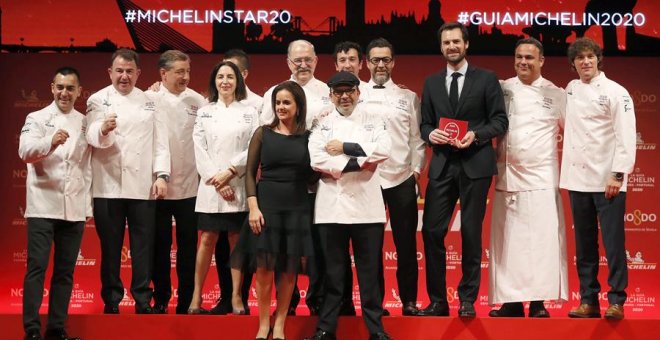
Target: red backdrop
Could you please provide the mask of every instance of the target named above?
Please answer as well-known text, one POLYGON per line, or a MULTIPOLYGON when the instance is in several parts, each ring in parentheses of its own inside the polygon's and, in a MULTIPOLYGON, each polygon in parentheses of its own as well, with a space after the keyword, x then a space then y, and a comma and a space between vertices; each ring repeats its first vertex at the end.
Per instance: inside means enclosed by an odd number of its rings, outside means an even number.
MULTIPOLYGON (((95 91, 109 84, 106 68, 109 64, 110 55, 99 53, 83 54, 0 54, 0 67, 5 85, 0 94, 0 108, 4 116, 0 136, 4 145, 0 167, 0 178, 2 182, 4 207, 0 213, 0 225, 4 230, 0 245, 0 313, 21 313, 22 283, 26 262, 26 227, 23 215, 25 204, 25 166, 17 156, 18 135, 26 115, 47 105, 52 101, 49 85, 54 71, 59 66, 70 65, 80 69, 84 93, 75 106, 83 112, 86 99, 95 91)), ((660 295, 656 265, 660 256, 657 214, 658 189, 654 186, 659 167, 656 147, 660 125, 657 102, 659 70, 652 66, 659 58, 623 57, 605 57, 605 70, 608 76, 626 87, 634 98, 637 118, 637 162, 629 184, 627 211, 625 218, 626 234, 626 249, 630 252, 627 318, 660 318, 660 307, 656 306, 656 297, 660 295)), ((71 302, 70 313, 100 313, 103 305, 100 295, 100 252, 99 241, 92 221, 85 230, 74 279, 74 289, 71 302)), ((394 81, 404 85, 420 94, 424 78, 445 66, 441 56, 399 56, 393 74, 394 81)), ((247 82, 253 91, 261 94, 270 86, 289 77, 284 55, 255 55, 247 82)), ((448 298, 452 308, 457 308, 456 286, 459 280, 461 256, 459 226, 453 219, 447 239, 448 298)), ((555 315, 565 315, 569 308, 579 302, 578 283, 574 260, 574 240, 568 198, 564 195, 567 224, 569 283, 570 287, 569 304, 550 304, 550 312, 555 315)), ((386 232, 384 250, 386 284, 385 305, 393 314, 401 313, 395 276, 396 254, 390 231, 386 232)), ((192 55, 193 78, 190 87, 204 93, 211 66, 221 58, 217 54, 192 55)), ((569 70, 567 60, 562 57, 548 57, 543 69, 545 77, 562 86, 575 77, 569 70)), ((502 80, 513 75, 513 57, 496 57, 477 56, 468 58, 470 63, 494 70, 502 80)), ((155 54, 144 54, 141 61, 142 74, 137 86, 144 88, 158 79, 155 54)), ((481 316, 487 312, 488 254, 484 248, 482 263, 482 283, 477 306, 481 316)), ((421 233, 418 232, 418 264, 420 269, 418 302, 423 305, 428 303, 425 288, 425 275, 421 233)), ((204 300, 208 307, 220 295, 213 267, 204 288, 204 300)), ((321 55, 316 74, 319 79, 326 80, 334 70, 331 56, 321 55)), ((130 282, 131 261, 127 237, 122 259, 122 277, 126 287, 130 282)), ((601 270, 599 277, 605 291, 607 270, 604 254, 601 248, 601 270)), ((483 245, 488 245, 490 218, 489 206, 484 224, 483 245)), ((127 294, 121 305, 132 311, 133 300, 127 294)), ((302 296, 306 294, 307 279, 303 276, 299 281, 302 296)), ((355 279, 354 298, 359 307, 359 295, 355 279)), ((253 289, 249 306, 257 306, 253 289)), ((361 73, 363 80, 369 77, 365 66, 361 73)), ((304 299, 298 312, 306 314, 304 299)), ((419 201, 420 221, 424 201, 419 201)), ((607 305, 604 291, 601 305, 607 305)), ((176 289, 171 304, 176 304, 176 289)), ((47 303, 45 299, 42 311, 46 311, 47 303)), ((172 276, 176 278, 173 261, 172 276)))

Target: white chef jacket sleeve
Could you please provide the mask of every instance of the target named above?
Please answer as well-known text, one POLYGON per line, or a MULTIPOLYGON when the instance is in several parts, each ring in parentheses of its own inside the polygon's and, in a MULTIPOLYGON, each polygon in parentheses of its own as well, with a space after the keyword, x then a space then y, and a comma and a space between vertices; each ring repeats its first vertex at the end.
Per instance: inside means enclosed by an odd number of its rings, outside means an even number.
POLYGON ((105 115, 105 106, 102 105, 100 96, 96 96, 92 95, 87 102, 87 127, 86 138, 89 144, 97 148, 109 148, 115 141, 115 132, 113 131, 109 132, 106 136, 102 136, 101 129, 105 115))
POLYGON ((201 113, 201 109, 198 113, 193 130, 193 140, 196 164, 197 170, 203 182, 208 183, 211 178, 219 172, 221 171, 213 162, 208 152, 209 146, 206 139, 205 129, 202 122, 201 113))
POLYGON ((272 122, 274 117, 274 113, 272 109, 272 104, 271 100, 272 94, 274 87, 271 87, 264 95, 262 103, 263 103, 260 111, 259 116, 260 125, 268 125, 272 122))
POLYGON ((26 118, 25 123, 21 130, 19 141, 19 156, 25 163, 32 163, 39 162, 50 154, 55 149, 52 149, 52 139, 53 135, 45 135, 45 130, 42 122, 37 119, 34 114, 29 114, 26 118))
POLYGON ((161 110, 156 109, 156 110, 153 114, 154 119, 153 152, 153 172, 156 176, 163 174, 170 175, 171 169, 171 159, 169 147, 169 142, 168 129, 166 125, 166 120, 165 113, 161 110))
POLYGON ((325 132, 332 128, 329 124, 321 122, 313 129, 309 139, 308 147, 310 155, 310 160, 311 166, 314 170, 331 175, 333 178, 337 179, 341 177, 342 173, 351 158, 345 154, 334 156, 329 155, 325 149, 328 139, 325 132))
POLYGON ((628 92, 622 87, 619 87, 614 90, 610 100, 610 107, 613 124, 615 143, 615 147, 611 170, 613 172, 631 173, 634 166, 636 154, 636 122, 633 101, 628 92))
POLYGON ((411 151, 411 169, 420 175, 425 164, 425 144, 421 137, 420 127, 421 115, 421 104, 420 100, 416 94, 412 94, 413 101, 411 114, 411 118, 409 122, 410 126, 409 147, 411 151))
POLYGON ((389 155, 391 151, 391 139, 386 128, 386 122, 381 118, 377 118, 373 120, 374 124, 374 130, 371 141, 358 143, 366 155, 362 157, 357 157, 357 161, 361 168, 365 162, 373 163, 379 163, 384 161, 389 158, 389 155))
POLYGON ((565 90, 561 89, 560 101, 558 106, 559 114, 559 125, 562 130, 564 129, 566 116, 566 103, 567 99, 566 92, 565 90))
POLYGON ((251 121, 252 123, 250 130, 249 138, 248 138, 244 149, 230 160, 230 164, 234 167, 237 173, 236 174, 240 179, 246 174, 246 168, 248 153, 249 142, 257 128, 260 126, 259 121, 259 116, 255 108, 248 106, 249 110, 249 113, 252 117, 251 121))

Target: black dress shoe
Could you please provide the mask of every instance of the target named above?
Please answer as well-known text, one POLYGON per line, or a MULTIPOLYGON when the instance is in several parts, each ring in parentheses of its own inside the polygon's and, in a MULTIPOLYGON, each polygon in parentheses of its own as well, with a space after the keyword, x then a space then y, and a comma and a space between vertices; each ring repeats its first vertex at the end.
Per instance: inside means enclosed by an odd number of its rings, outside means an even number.
POLYGON ((318 329, 313 336, 308 338, 304 338, 304 340, 336 340, 336 338, 335 334, 318 329))
POLYGON ((416 306, 414 302, 409 302, 405 303, 402 311, 402 315, 407 316, 416 316, 419 314, 419 310, 416 306))
POLYGON ((31 330, 27 332, 26 333, 24 337, 24 340, 41 340, 42 338, 39 330, 31 330))
POLYGON ((106 314, 119 314, 119 307, 116 305, 105 305, 104 308, 103 313, 106 314))
POLYGON ((154 314, 154 311, 152 307, 150 306, 146 306, 142 307, 136 307, 135 312, 137 314, 154 314))
POLYGON ((50 329, 45 332, 44 336, 44 340, 81 340, 81 338, 77 337, 69 337, 64 329, 50 329))
POLYGON ((488 315, 491 317, 524 317, 524 307, 522 302, 516 302, 512 303, 505 303, 498 309, 494 309, 490 311, 488 315))
POLYGON ((548 312, 543 303, 543 301, 532 301, 531 303, 530 301, 529 312, 529 317, 534 318, 549 318, 550 316, 549 312, 548 312))
POLYGON ((153 314, 167 314, 167 305, 159 304, 155 304, 153 308, 153 314))
POLYGON ((424 309, 418 311, 417 315, 420 316, 449 316, 449 307, 447 303, 448 302, 432 302, 429 306, 424 309))
POLYGON ((210 313, 216 315, 224 315, 228 314, 232 312, 232 307, 231 303, 228 299, 224 300, 220 299, 216 305, 210 310, 210 313))
POLYGON ((391 340, 391 338, 387 333, 383 332, 377 332, 379 333, 372 334, 370 335, 369 340, 391 340))
POLYGON ((476 311, 474 308, 473 303, 469 302, 461 302, 460 305, 458 312, 458 316, 461 318, 472 318, 476 317, 476 311))

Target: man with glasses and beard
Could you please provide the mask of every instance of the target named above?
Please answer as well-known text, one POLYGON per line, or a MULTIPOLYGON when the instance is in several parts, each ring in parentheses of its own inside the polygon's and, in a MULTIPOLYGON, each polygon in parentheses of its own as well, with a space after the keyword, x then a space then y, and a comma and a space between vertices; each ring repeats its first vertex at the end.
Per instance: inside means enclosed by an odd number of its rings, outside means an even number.
POLYGON ((401 88, 394 83, 391 77, 395 65, 394 48, 386 39, 378 38, 370 42, 367 47, 367 66, 371 75, 369 83, 363 87, 361 95, 361 104, 366 111, 382 115, 388 124, 387 128, 392 141, 392 151, 389 158, 379 166, 383 196, 389 212, 392 234, 397 253, 397 284, 402 305, 402 315, 413 316, 419 312, 416 306, 418 275, 416 236, 418 219, 417 196, 418 181, 425 159, 425 145, 420 136, 419 124, 420 120, 420 101, 416 94, 410 90, 401 88))
POLYGON ((373 289, 379 287, 380 265, 382 261, 382 249, 385 217, 385 209, 380 187, 380 178, 377 168, 390 155, 391 141, 386 129, 386 123, 380 115, 369 113, 357 107, 360 92, 358 88, 359 80, 351 73, 344 71, 335 74, 328 82, 335 109, 319 119, 310 136, 309 147, 312 168, 322 173, 317 195, 313 222, 319 225, 319 231, 323 236, 323 252, 332 256, 326 256, 326 296, 319 315, 316 333, 312 336, 312 340, 335 339, 337 321, 343 298, 345 263, 352 243, 360 291, 363 316, 371 339, 389 339, 382 326, 382 289, 373 289))

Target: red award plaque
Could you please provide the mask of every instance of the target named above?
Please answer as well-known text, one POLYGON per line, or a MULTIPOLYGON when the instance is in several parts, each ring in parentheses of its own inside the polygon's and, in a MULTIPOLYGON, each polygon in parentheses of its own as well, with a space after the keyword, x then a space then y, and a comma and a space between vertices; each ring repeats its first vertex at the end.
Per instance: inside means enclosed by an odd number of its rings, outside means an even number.
POLYGON ((462 140, 465 136, 468 130, 468 122, 463 120, 459 120, 442 117, 439 121, 439 129, 444 131, 448 133, 450 139, 462 140))

